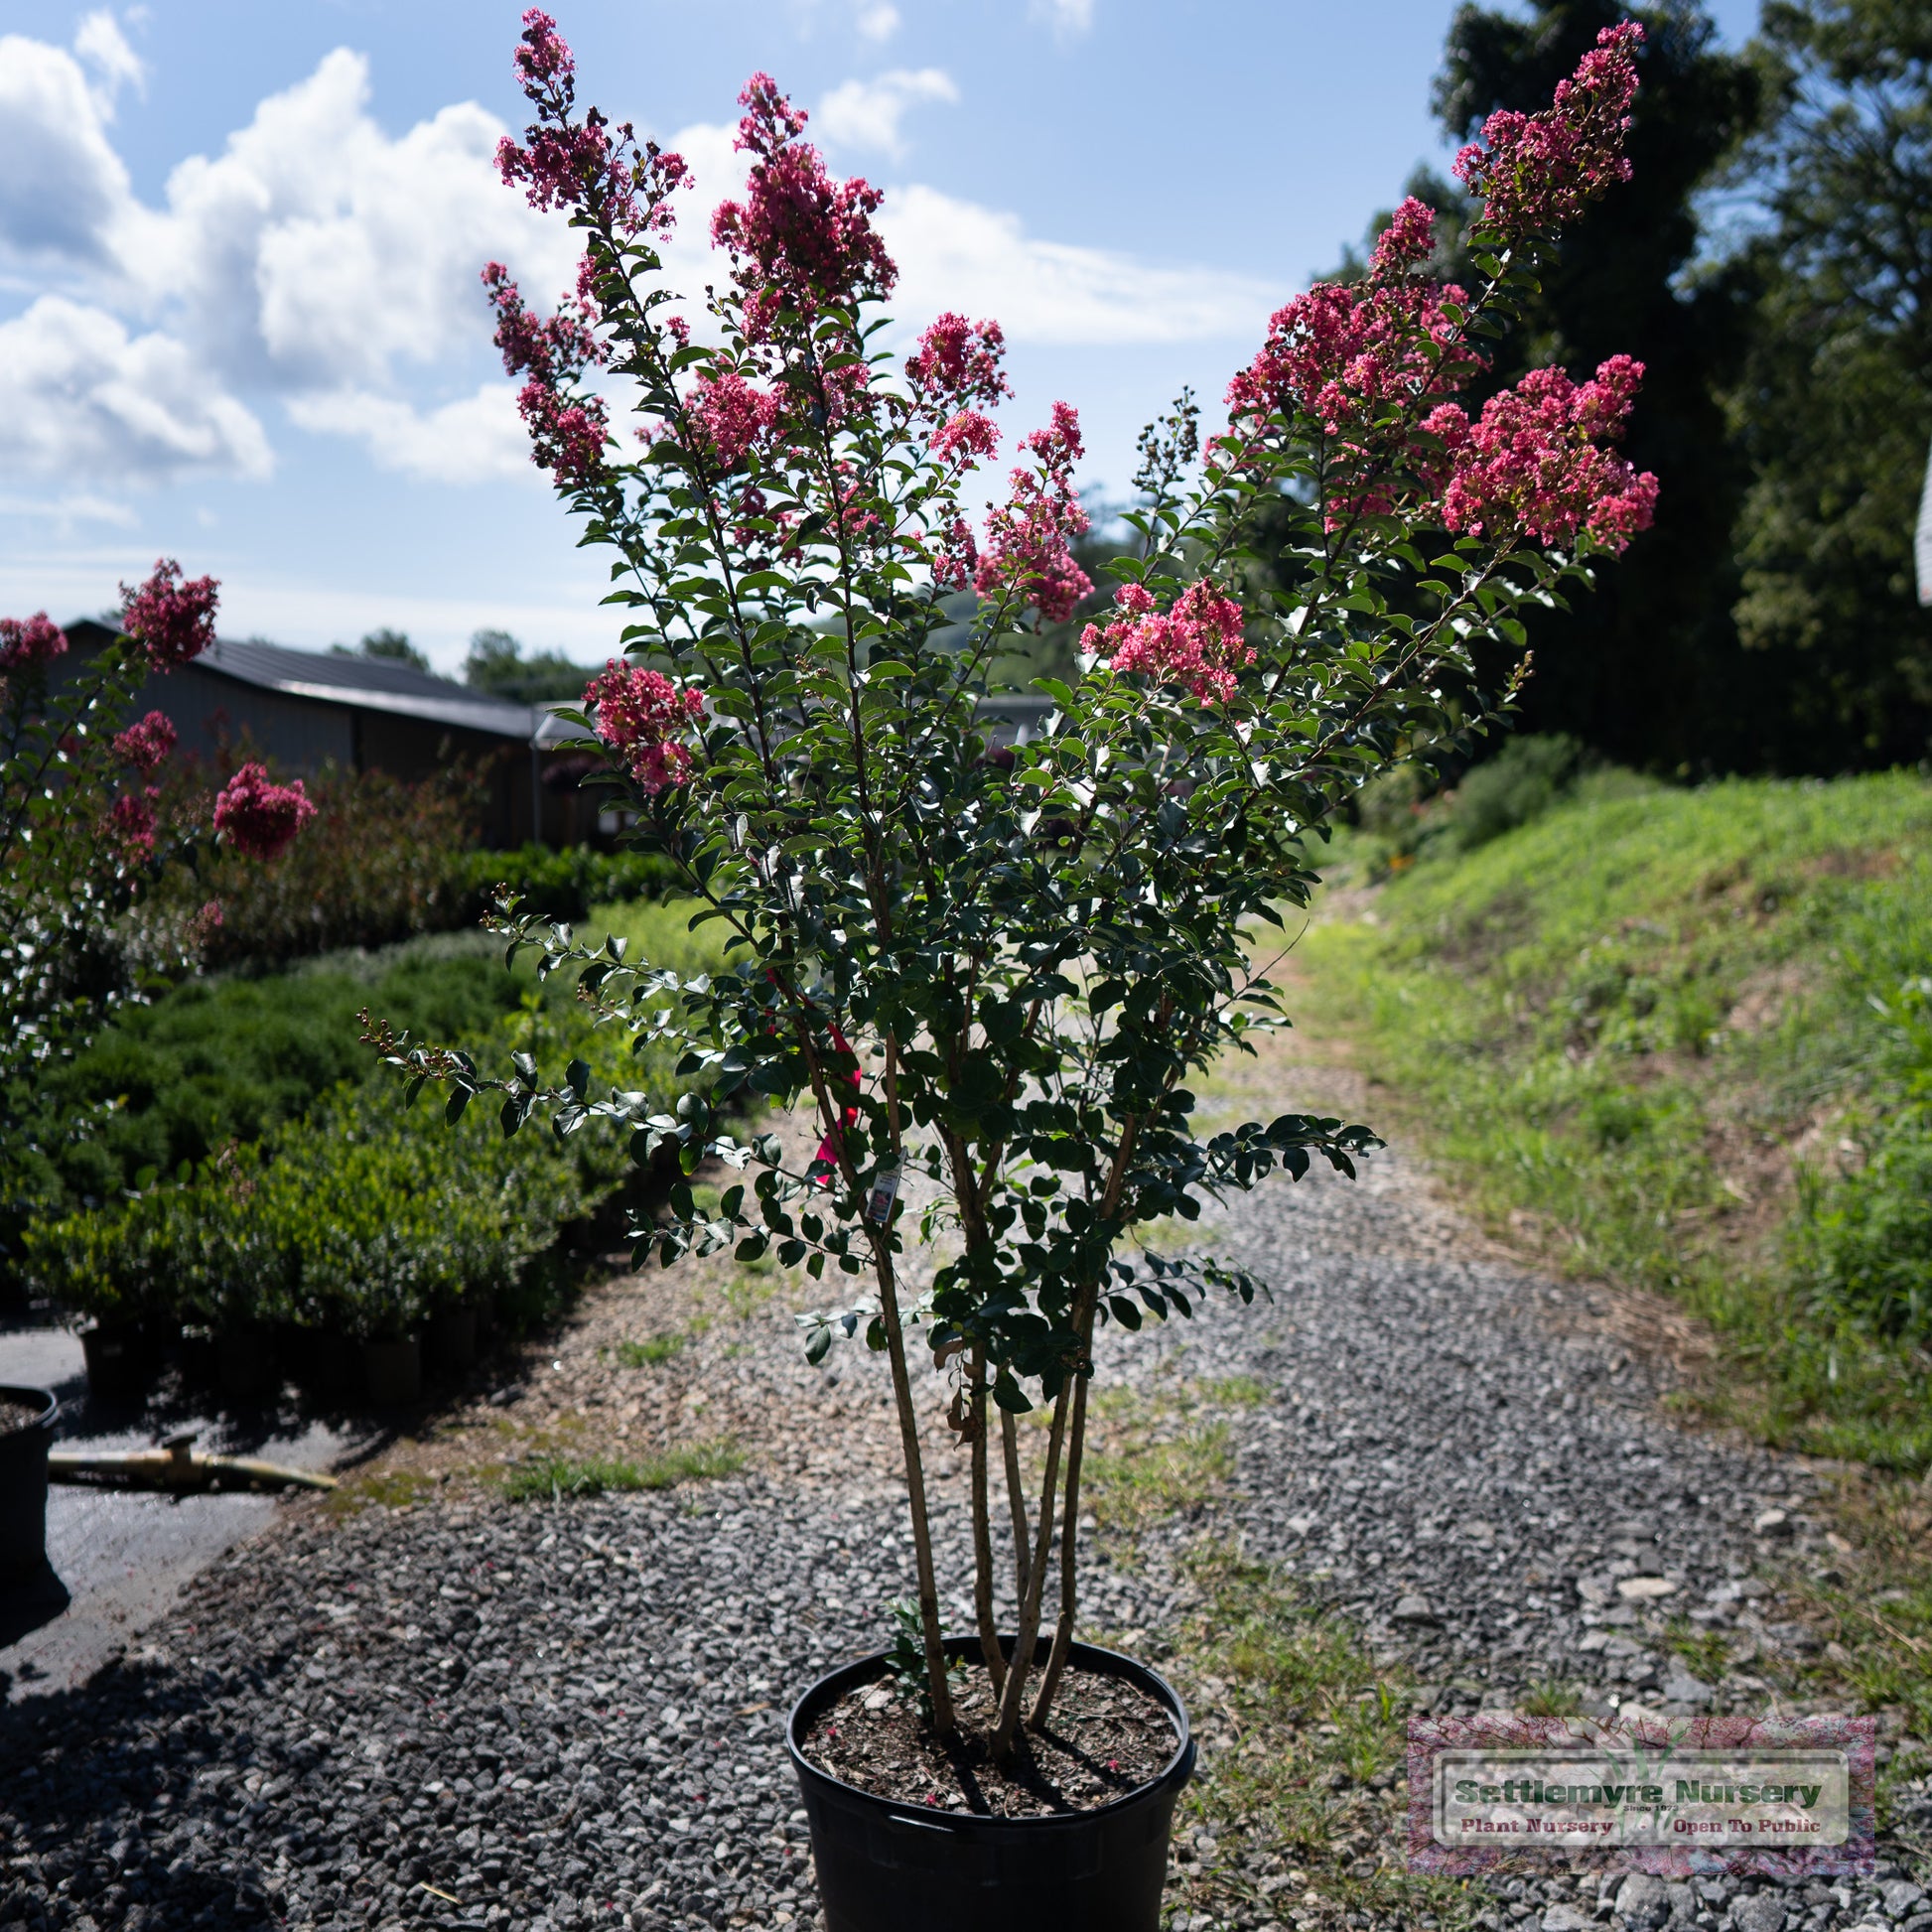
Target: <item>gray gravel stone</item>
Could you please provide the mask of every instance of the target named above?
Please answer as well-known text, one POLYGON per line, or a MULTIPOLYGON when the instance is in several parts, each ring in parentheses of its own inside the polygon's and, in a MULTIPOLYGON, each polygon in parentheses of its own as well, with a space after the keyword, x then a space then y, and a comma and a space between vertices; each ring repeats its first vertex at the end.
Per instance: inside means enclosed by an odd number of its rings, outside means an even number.
MULTIPOLYGON (((441 1499, 337 1518, 309 1505, 204 1579, 193 1600, 118 1666, 79 1691, 21 1703, 1 1724, 0 1923, 146 1932, 280 1925, 323 1932, 403 1925, 536 1929, 811 1925, 816 1914, 803 1824, 780 1733, 788 1702, 815 1674, 882 1637, 880 1605, 911 1581, 899 1496, 867 1430, 891 1442, 878 1365, 850 1352, 824 1377, 800 1367, 787 1310, 773 1306, 708 1371, 751 1377, 740 1413, 772 1419, 754 1473, 678 1492, 530 1505, 441 1499)), ((1382 1160, 1356 1188, 1330 1179, 1268 1189, 1221 1220, 1221 1249, 1273 1276, 1278 1299, 1252 1311, 1214 1305, 1196 1322, 1108 1339, 1104 1378, 1133 1386, 1253 1376, 1267 1400, 1227 1405, 1238 1478, 1226 1504, 1148 1537, 1136 1567, 1095 1561, 1086 1601, 1094 1625, 1145 1632, 1149 1656, 1190 1599, 1173 1556, 1208 1532, 1293 1569, 1309 1588, 1441 1690, 1439 1710, 1507 1702, 1541 1679, 1585 1680, 1606 1708, 1664 1675, 1666 1614, 1708 1607, 1708 1628, 1770 1641, 1750 1580, 1755 1518, 1770 1506, 1802 1514, 1816 1483, 1799 1464, 1676 1428, 1658 1413, 1659 1380, 1583 1289, 1556 1286, 1485 1255, 1430 1201, 1401 1161, 1382 1160), (1671 1584, 1668 1596, 1629 1599, 1617 1586, 1638 1577, 1671 1584), (1414 1596, 1439 1620, 1395 1619, 1414 1596)), ((1785 1932, 1784 1896, 1712 1877, 1685 1889, 1647 1880, 1630 1898, 1739 1932, 1785 1932)), ((1496 1897, 1495 1924, 1581 1932, 1597 1891, 1537 1881, 1496 1897)), ((963 1581, 968 1526, 955 1456, 934 1492, 942 1575, 963 1581)), ((1858 1923, 1849 1887, 1804 1917, 1807 1932, 1858 1923)), ((1719 1706, 1754 1704, 1761 1688, 1739 1671, 1711 1689, 1719 1706)), ((1932 1826, 1932 1794, 1907 1786, 1897 1810, 1914 1832, 1932 1826)))

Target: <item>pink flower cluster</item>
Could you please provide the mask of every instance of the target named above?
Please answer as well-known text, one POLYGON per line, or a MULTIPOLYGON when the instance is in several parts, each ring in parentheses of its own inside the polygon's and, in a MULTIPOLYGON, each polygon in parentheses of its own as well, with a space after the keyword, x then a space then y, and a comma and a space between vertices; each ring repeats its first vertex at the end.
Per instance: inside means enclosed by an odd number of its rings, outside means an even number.
POLYGON ((156 794, 150 787, 145 794, 123 793, 115 798, 108 814, 107 833, 126 857, 140 861, 150 857, 154 851, 156 819, 153 803, 156 794))
POLYGON ((1311 414, 1329 437, 1359 435, 1378 410, 1390 404, 1451 393, 1474 367, 1473 358, 1455 345, 1455 329, 1443 304, 1463 302, 1463 291, 1452 285, 1439 287, 1407 273, 1434 245, 1429 209, 1414 200, 1405 203, 1378 244, 1370 276, 1362 285, 1318 283, 1274 314, 1262 351, 1230 383, 1226 398, 1233 417, 1311 414))
POLYGON ((1080 640, 1080 650, 1100 655, 1114 672, 1144 674, 1157 682, 1180 685, 1200 700, 1226 702, 1236 694, 1238 670, 1254 662, 1255 652, 1245 641, 1243 610, 1239 603, 1220 594, 1203 578, 1184 590, 1168 614, 1159 613, 1153 596, 1140 584, 1124 584, 1116 600, 1115 615, 1104 627, 1088 624, 1080 640))
POLYGON ((974 573, 974 584, 982 597, 997 599, 1016 589, 1049 621, 1064 621, 1093 585, 1070 554, 1070 539, 1088 529, 1088 518, 1073 487, 1072 467, 1084 454, 1077 414, 1068 404, 1055 401, 1050 427, 1023 438, 1021 449, 1038 459, 1036 467, 1012 471, 1012 498, 988 512, 985 544, 974 573))
POLYGON ((516 402, 531 436, 533 460, 563 483, 590 480, 600 471, 609 430, 604 399, 575 389, 588 370, 606 361, 606 349, 591 326, 594 311, 588 293, 590 265, 588 256, 580 269, 578 291, 550 319, 540 319, 529 310, 503 264, 486 263, 482 276, 497 320, 494 335, 507 373, 528 375, 516 402))
POLYGON ((906 374, 916 397, 937 417, 974 403, 991 408, 1013 393, 1002 367, 1005 350, 1003 330, 995 320, 974 325, 950 311, 941 315, 922 333, 917 349, 905 361, 906 374))
POLYGON ((583 704, 594 709, 596 734, 624 759, 632 778, 651 797, 686 780, 694 761, 689 748, 678 741, 703 715, 703 699, 697 691, 681 689, 656 670, 626 666, 612 658, 604 671, 586 685, 583 704))
POLYGON ((1603 361, 1592 380, 1580 386, 1561 368, 1534 369, 1515 386, 1488 399, 1474 425, 1454 404, 1439 407, 1424 425, 1442 443, 1448 468, 1441 500, 1444 523, 1452 532, 1500 538, 1520 532, 1543 544, 1570 543, 1581 532, 1617 552, 1652 521, 1658 481, 1601 446, 1620 436, 1643 374, 1643 365, 1624 354, 1603 361))
POLYGON ((618 127, 614 140, 603 117, 595 108, 580 122, 574 118, 575 62, 552 17, 535 8, 526 11, 514 63, 520 85, 538 112, 538 120, 524 131, 527 147, 504 135, 496 150, 497 169, 506 186, 523 185, 531 207, 545 210, 561 207, 584 211, 598 228, 628 235, 668 231, 674 223, 669 197, 689 180, 683 158, 649 143, 638 149, 628 123, 618 127))
POLYGON ((749 296, 745 325, 751 340, 763 340, 781 306, 810 317, 826 307, 850 307, 862 299, 884 297, 897 282, 897 269, 871 219, 884 198, 863 179, 832 180, 816 147, 799 140, 807 115, 792 106, 767 74, 754 73, 738 98, 745 109, 735 146, 755 155, 746 201, 721 203, 712 219, 712 240, 729 251, 749 296))
POLYGON ((215 829, 241 856, 270 862, 280 857, 318 811, 299 779, 288 785, 274 784, 261 762, 250 760, 239 766, 215 799, 212 816, 215 829))
POLYGON ((0 673, 24 670, 43 664, 65 652, 68 647, 67 636, 43 611, 26 620, 0 619, 0 673))
POLYGON ((942 463, 969 467, 996 453, 999 442, 999 432, 989 417, 979 410, 965 408, 945 422, 932 437, 928 447, 932 457, 942 463))
POLYGON ((137 591, 122 584, 121 631, 141 645, 154 668, 164 672, 192 661, 214 641, 214 615, 218 600, 218 585, 211 576, 183 581, 179 563, 164 558, 137 591))
POLYGON ((146 773, 152 773, 166 759, 178 741, 177 731, 170 719, 159 710, 151 710, 142 720, 113 736, 111 743, 115 759, 146 773))
POLYGON ((708 440, 719 464, 727 471, 735 468, 756 442, 773 428, 779 415, 779 399, 775 392, 759 389, 738 372, 728 369, 713 377, 700 378, 687 403, 690 416, 708 440))
POLYGON ((1637 90, 1636 55, 1644 40, 1643 28, 1629 20, 1600 32, 1594 49, 1585 55, 1574 74, 1557 86, 1552 106, 1532 116, 1503 109, 1484 122, 1480 143, 1470 143, 1456 155, 1454 174, 1483 204, 1482 221, 1507 233, 1551 229, 1575 218, 1590 201, 1611 185, 1629 179, 1630 167, 1621 150, 1630 125, 1629 110, 1637 90))

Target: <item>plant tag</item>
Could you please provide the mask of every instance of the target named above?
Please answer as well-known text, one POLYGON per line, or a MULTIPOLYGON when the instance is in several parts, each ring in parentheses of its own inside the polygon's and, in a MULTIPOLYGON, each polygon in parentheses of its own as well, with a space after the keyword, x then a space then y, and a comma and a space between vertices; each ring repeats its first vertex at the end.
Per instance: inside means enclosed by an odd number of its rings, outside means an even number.
POLYGON ((888 1169, 880 1172, 876 1177, 869 1195, 865 1211, 867 1220, 884 1224, 890 1219, 900 1180, 899 1170, 888 1169))

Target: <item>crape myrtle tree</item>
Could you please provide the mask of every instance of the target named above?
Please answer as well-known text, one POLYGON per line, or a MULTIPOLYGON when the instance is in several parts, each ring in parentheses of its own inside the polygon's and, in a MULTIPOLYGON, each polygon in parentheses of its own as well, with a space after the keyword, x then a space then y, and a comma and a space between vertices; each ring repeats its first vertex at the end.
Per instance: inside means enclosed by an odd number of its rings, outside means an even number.
POLYGON ((0 1272, 31 1204, 36 1154, 85 1131, 86 1123, 53 1099, 46 1075, 85 1044, 119 1006, 168 976, 191 969, 221 910, 211 899, 186 920, 140 922, 143 903, 170 864, 190 863, 208 838, 248 859, 272 860, 285 849, 316 810, 300 783, 277 785, 258 761, 241 763, 216 794, 181 793, 187 812, 169 810, 157 776, 176 744, 175 727, 159 710, 128 722, 146 678, 188 664, 213 641, 218 587, 211 577, 184 580, 179 564, 164 559, 139 588, 124 588, 118 635, 78 670, 65 665, 68 637, 46 615, 0 620, 0 1272))
MULTIPOLYGON (((500 905, 496 927, 640 1037, 681 1039, 688 1090, 671 1111, 522 1058, 501 1074, 371 1026, 371 1036, 413 1083, 440 1082, 452 1117, 486 1091, 511 1132, 540 1110, 560 1134, 608 1120, 643 1162, 670 1148, 686 1176, 710 1160, 747 1174, 710 1209, 682 1182, 663 1221, 637 1228, 639 1251, 766 1253, 853 1298, 800 1316, 809 1356, 856 1335, 889 1361, 908 1493, 930 1723, 955 1732, 928 1521, 914 1356, 944 1378, 946 1418, 970 1456, 977 1636, 998 1709, 986 1744, 1002 1757, 1050 1707, 1075 1625, 1081 1462, 1096 1334, 1259 1286, 1209 1258, 1135 1257, 1139 1230, 1321 1158, 1345 1173, 1376 1141, 1364 1128, 1295 1114, 1201 1138, 1190 1079, 1277 1015, 1255 938, 1311 897, 1310 842, 1362 781, 1449 724, 1446 690, 1471 691, 1479 640, 1520 640, 1519 608, 1552 600, 1649 520, 1656 485, 1610 451, 1642 371, 1612 356, 1589 382, 1539 369, 1471 415, 1455 401, 1524 300, 1556 231, 1619 175, 1640 33, 1608 30, 1541 114, 1498 114, 1458 163, 1475 203, 1472 290, 1432 280, 1430 210, 1406 204, 1359 283, 1317 287, 1284 307, 1228 393, 1229 427, 1197 450, 1184 407, 1149 439, 1114 607, 1082 636, 1081 676, 1041 684, 1058 709, 1040 738, 996 748, 974 717, 983 666, 1021 631, 1062 619, 1091 588, 1068 547, 1086 524, 1072 482, 1081 429, 1065 403, 1021 442, 1008 492, 975 531, 961 506, 967 475, 996 453, 1003 342, 997 325, 941 315, 902 359, 884 345, 895 267, 874 224, 880 193, 828 175, 798 110, 761 74, 741 95, 750 187, 712 220, 724 272, 688 311, 664 281, 658 250, 687 178, 683 161, 576 104, 573 62, 549 17, 529 12, 515 62, 536 119, 498 162, 538 207, 564 207, 586 243, 577 286, 554 315, 537 315, 497 265, 484 274, 536 456, 612 562, 626 650, 583 694, 615 789, 729 937, 729 968, 687 981, 500 905), (816 1155, 721 1131, 720 1111, 752 1101, 810 1111, 816 1155), (1018 1616, 1009 1651, 995 1628, 994 1428, 1007 1481, 1018 1616), (1257 511, 1292 507, 1267 593, 1249 592, 1257 511), (1036 1489, 1023 1497, 1013 1416, 1047 1410, 1036 1489), (975 589, 971 616, 949 621, 942 598, 975 589), (914 1239, 938 1265, 908 1277, 914 1239), (1050 1586, 1058 1621, 1038 1655, 1050 1586)), ((1508 708, 1521 670, 1473 701, 1481 719, 1508 708)))

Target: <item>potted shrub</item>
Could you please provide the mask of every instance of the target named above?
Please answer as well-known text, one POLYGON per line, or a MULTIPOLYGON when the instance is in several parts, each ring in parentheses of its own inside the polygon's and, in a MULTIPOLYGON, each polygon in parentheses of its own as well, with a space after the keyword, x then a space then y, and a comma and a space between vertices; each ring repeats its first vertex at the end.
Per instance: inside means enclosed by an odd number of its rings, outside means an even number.
POLYGON ((48 1454, 57 1430, 60 1405, 49 1390, 0 1384, 0 1583, 15 1584, 31 1579, 46 1568, 45 1525, 48 1478, 48 1454))
POLYGON ((1202 1138, 1191 1079, 1278 1016, 1268 938, 1312 893, 1311 843, 1367 777, 1504 717, 1522 675, 1520 607, 1554 599, 1648 521, 1655 488, 1610 450, 1641 370, 1619 357, 1583 383, 1546 369, 1471 411, 1460 402, 1561 224, 1618 173, 1640 32, 1613 29, 1540 116, 1497 116, 1457 165, 1476 202, 1470 291, 1435 281, 1435 216, 1414 200, 1398 210, 1364 278, 1292 301, 1229 388, 1230 426, 1201 448, 1188 399, 1149 431, 1113 606, 1086 629, 1078 681, 1039 681, 1056 712, 1024 747, 996 746, 977 717, 985 670, 1091 591, 1068 546, 1086 524, 1072 482, 1082 443, 1071 408, 1023 439, 1008 494, 975 532, 961 505, 969 474, 995 452, 1003 342, 997 325, 942 315, 903 360, 881 347, 879 307, 896 280, 866 183, 830 179, 795 110, 762 74, 742 95, 750 190, 712 220, 724 268, 695 304, 665 285, 658 249, 688 177, 682 160, 576 106, 573 61, 547 16, 529 12, 516 61, 537 119, 498 159, 537 207, 565 207, 586 242, 577 289, 547 318, 492 264, 484 275, 537 458, 613 560, 626 654, 589 684, 580 720, 602 745, 612 801, 729 935, 728 969, 684 978, 502 904, 495 925, 643 1039, 678 1038, 690 1087, 672 1111, 524 1054, 507 1070, 370 1030, 412 1087, 439 1082, 452 1119, 486 1092, 508 1134, 538 1111, 566 1136, 600 1120, 627 1133, 632 1156, 739 1170, 713 1209, 679 1183, 665 1220, 637 1227, 638 1256, 736 1247, 841 1294, 800 1318, 809 1356, 858 1337, 891 1374, 915 1559, 916 1600, 900 1644, 806 1689, 789 1723, 830 1925, 1156 1925, 1170 1812, 1192 1755, 1179 1701, 1148 1670, 1076 1644, 1080 1496, 1089 1383, 1100 1336, 1260 1285, 1209 1257, 1137 1251, 1141 1229, 1321 1160, 1344 1172, 1377 1142, 1364 1128, 1294 1114, 1202 1138), (943 1629, 918 1419, 939 1407, 971 1468, 974 1627, 943 1629), (720 1131, 719 1108, 756 1099, 810 1115, 812 1157, 720 1131), (1105 1776, 1074 1779, 1061 1752, 1107 1723, 1134 1741, 1105 1776), (897 1778, 864 1772, 847 1745, 869 1725, 907 1753, 897 1778), (1014 1417, 1045 1409, 1037 1486, 1021 1493, 1014 1417), (912 1243, 934 1249, 927 1286, 907 1284, 912 1243))

